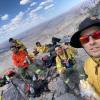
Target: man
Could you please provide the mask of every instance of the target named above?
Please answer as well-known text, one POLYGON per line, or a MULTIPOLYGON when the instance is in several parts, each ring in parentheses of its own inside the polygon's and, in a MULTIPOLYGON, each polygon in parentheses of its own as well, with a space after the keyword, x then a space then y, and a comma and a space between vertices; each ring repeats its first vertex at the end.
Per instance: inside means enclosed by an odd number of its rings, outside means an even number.
MULTIPOLYGON (((27 52, 23 50, 19 50, 16 46, 11 46, 10 48, 12 52, 12 58, 13 64, 17 67, 19 72, 24 75, 26 70, 26 69, 31 69, 30 66, 33 62, 32 58, 29 56, 27 52)), ((27 71, 28 71, 29 70, 27 70, 27 71)))
POLYGON ((12 46, 16 46, 19 50, 23 50, 27 51, 27 49, 23 43, 19 40, 17 39, 9 38, 10 48, 12 46))
MULTIPOLYGON (((90 85, 93 86, 93 87, 98 94, 100 95, 100 19, 93 19, 87 18, 82 22, 80 23, 78 32, 75 33, 71 38, 70 44, 74 47, 77 48, 83 48, 90 57, 85 61, 84 68, 86 75, 87 73, 88 78, 87 80, 90 85)), ((89 100, 93 100, 91 98, 91 95, 93 99, 94 97, 93 93, 92 96, 91 94, 88 98, 89 100)), ((95 96, 96 100, 99 100, 100 100, 100 98, 98 99, 95 96)))
POLYGON ((67 85, 67 87, 77 95, 79 95, 79 90, 78 86, 79 80, 79 76, 76 69, 76 64, 73 64, 69 62, 70 60, 71 55, 70 57, 71 54, 67 55, 68 53, 66 49, 66 51, 60 46, 61 47, 56 47, 55 50, 57 54, 56 60, 56 64, 57 72, 58 72, 60 76, 67 85))
POLYGON ((71 54, 73 53, 68 52, 65 48, 65 50, 60 46, 58 47, 55 48, 56 55, 57 53, 56 60, 56 65, 58 73, 63 73, 63 72, 67 70, 65 69, 72 67, 74 65, 71 66, 69 62, 69 59, 71 59, 71 54))
POLYGON ((16 67, 23 67, 23 68, 27 68, 32 61, 32 60, 29 56, 24 50, 19 51, 19 49, 17 47, 13 46, 10 48, 13 53, 12 55, 12 59, 14 64, 16 67), (28 59, 30 60, 28 61, 28 59), (29 62, 30 61, 30 62, 29 62))
POLYGON ((36 48, 39 53, 44 53, 48 52, 48 48, 44 45, 40 45, 42 44, 40 42, 36 42, 36 48))
POLYGON ((62 64, 62 60, 66 62, 67 62, 68 58, 67 56, 66 58, 66 56, 63 49, 61 48, 63 47, 58 46, 60 47, 56 47, 55 49, 56 55, 57 53, 56 60, 56 64, 57 72, 60 74, 64 73, 66 71, 66 67, 62 64))

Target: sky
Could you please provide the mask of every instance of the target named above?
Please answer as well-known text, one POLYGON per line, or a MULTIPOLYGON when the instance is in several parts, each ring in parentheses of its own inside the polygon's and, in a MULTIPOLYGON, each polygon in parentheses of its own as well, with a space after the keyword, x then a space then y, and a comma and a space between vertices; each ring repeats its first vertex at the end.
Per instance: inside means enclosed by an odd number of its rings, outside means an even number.
POLYGON ((9 38, 26 31, 39 24, 49 20, 63 13, 68 11, 69 10, 73 7, 79 4, 82 0, 0 0, 0 43, 3 42, 9 38))

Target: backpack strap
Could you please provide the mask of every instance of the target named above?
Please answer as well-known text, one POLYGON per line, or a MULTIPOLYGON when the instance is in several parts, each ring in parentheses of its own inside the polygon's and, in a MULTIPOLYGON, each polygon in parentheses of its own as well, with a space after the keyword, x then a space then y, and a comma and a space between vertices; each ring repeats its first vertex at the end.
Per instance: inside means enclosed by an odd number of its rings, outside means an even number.
POLYGON ((68 55, 66 51, 66 49, 64 49, 64 54, 65 52, 66 59, 68 59, 68 55))
MULTIPOLYGON (((68 55, 65 49, 64 50, 64 51, 66 59, 68 59, 68 55)), ((58 54, 59 59, 62 61, 63 60, 58 54)))

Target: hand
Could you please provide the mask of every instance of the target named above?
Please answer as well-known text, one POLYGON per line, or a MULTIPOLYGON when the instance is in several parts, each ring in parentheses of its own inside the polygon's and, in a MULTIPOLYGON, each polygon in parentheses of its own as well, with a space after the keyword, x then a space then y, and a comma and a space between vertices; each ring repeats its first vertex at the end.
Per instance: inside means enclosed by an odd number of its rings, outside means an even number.
POLYGON ((95 100, 93 96, 87 96, 86 95, 85 100, 95 100))
POLYGON ((67 61, 65 58, 64 63, 68 63, 68 59, 67 61))

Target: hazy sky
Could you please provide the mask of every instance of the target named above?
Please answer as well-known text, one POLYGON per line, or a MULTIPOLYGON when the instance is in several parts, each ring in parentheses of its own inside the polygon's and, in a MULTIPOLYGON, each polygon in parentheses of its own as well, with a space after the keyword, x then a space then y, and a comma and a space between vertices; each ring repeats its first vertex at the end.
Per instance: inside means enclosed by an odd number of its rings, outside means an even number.
POLYGON ((0 42, 1 42, 9 38, 10 37, 20 33, 26 31, 31 28, 38 24, 50 19, 52 19, 52 18, 61 14, 68 11, 71 8, 79 4, 82 0, 0 0, 0 42))

